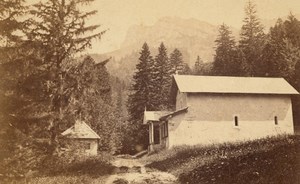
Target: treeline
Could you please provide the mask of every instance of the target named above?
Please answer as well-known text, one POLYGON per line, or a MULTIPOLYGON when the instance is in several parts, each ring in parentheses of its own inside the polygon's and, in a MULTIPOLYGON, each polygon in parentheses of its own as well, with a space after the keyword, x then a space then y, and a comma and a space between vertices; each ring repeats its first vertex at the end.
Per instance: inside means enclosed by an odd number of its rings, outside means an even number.
MULTIPOLYGON (((225 24, 221 25, 219 29, 219 33, 215 41, 216 45, 214 59, 213 63, 203 62, 198 55, 194 66, 191 71, 188 66, 182 65, 184 63, 179 50, 175 49, 168 58, 166 49, 162 43, 159 49, 158 55, 153 59, 146 43, 140 53, 140 62, 136 65, 137 71, 133 78, 134 83, 131 90, 132 94, 129 96, 128 107, 130 122, 135 126, 134 130, 141 134, 132 134, 137 140, 141 140, 144 145, 148 145, 147 127, 141 127, 144 109, 154 111, 171 109, 172 105, 168 98, 170 94, 171 77, 177 70, 179 74, 203 75, 224 76, 266 77, 283 77, 300 92, 300 21, 296 19, 294 15, 290 14, 286 20, 278 19, 275 25, 271 27, 268 33, 264 33, 264 28, 257 15, 256 6, 252 1, 248 1, 245 7, 245 17, 241 28, 239 41, 235 40, 229 27, 225 24), (139 126, 140 131, 137 130, 139 126)), ((300 98, 297 96, 293 96, 293 109, 295 124, 299 124, 300 118, 300 98)))
POLYGON ((263 31, 263 26, 260 22, 256 14, 255 5, 250 1, 246 4, 245 12, 246 16, 243 20, 244 24, 241 29, 240 35, 240 39, 236 42, 228 26, 224 24, 220 26, 218 38, 216 40, 216 52, 211 73, 213 75, 236 76, 267 77, 283 77, 297 87, 295 80, 297 79, 298 67, 300 60, 299 50, 300 44, 299 40, 300 34, 300 22, 291 13, 286 20, 278 19, 275 25, 272 27, 266 35, 263 31))

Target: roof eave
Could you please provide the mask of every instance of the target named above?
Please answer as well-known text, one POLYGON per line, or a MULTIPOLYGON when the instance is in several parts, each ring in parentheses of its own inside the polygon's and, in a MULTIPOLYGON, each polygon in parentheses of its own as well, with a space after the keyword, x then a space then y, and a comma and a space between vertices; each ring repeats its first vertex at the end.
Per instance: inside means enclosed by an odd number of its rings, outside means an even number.
POLYGON ((176 111, 174 111, 170 113, 159 118, 160 121, 167 120, 177 115, 187 111, 188 109, 188 107, 187 107, 180 109, 176 111))

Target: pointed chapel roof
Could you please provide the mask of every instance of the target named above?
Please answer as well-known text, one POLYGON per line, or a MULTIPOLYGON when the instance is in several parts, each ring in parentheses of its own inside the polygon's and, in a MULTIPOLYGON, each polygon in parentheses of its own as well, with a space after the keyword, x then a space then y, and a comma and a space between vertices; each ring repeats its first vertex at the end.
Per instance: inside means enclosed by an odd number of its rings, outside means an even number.
POLYGON ((77 120, 73 126, 66 130, 62 133, 60 134, 63 136, 67 138, 82 139, 100 139, 100 137, 95 131, 91 129, 91 127, 87 125, 84 121, 81 121, 77 120))

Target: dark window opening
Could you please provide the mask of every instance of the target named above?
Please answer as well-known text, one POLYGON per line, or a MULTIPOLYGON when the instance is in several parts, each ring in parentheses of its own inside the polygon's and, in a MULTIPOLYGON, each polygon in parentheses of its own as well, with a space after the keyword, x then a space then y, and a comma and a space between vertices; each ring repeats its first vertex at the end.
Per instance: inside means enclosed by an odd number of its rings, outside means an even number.
POLYGON ((154 127, 154 138, 153 136, 154 140, 154 144, 160 144, 160 129, 159 125, 154 125, 153 129, 154 127))
POLYGON ((84 146, 85 150, 90 150, 91 146, 91 143, 86 143, 84 146))
POLYGON ((162 138, 164 138, 168 137, 168 127, 167 122, 165 122, 161 125, 162 129, 161 130, 162 138))
POLYGON ((167 138, 168 136, 168 122, 166 122, 165 125, 165 132, 166 130, 165 135, 167 138))
POLYGON ((276 115, 274 118, 275 125, 278 125, 278 119, 276 115))
POLYGON ((236 116, 234 117, 235 125, 235 126, 239 126, 238 123, 238 117, 236 116))

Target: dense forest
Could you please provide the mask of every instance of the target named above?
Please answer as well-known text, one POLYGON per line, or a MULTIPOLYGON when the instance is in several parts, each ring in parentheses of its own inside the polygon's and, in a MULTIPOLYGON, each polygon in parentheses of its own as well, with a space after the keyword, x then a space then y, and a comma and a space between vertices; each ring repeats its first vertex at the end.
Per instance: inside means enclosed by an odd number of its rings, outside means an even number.
MULTIPOLYGON (((1 129, 0 134, 0 171, 12 171, 23 173, 30 169, 42 167, 61 152, 61 144, 60 133, 75 123, 78 119, 85 121, 100 136, 99 151, 112 154, 129 153, 135 153, 145 149, 148 143, 147 127, 142 126, 143 114, 145 110, 171 110, 174 104, 170 102, 169 95, 173 74, 262 77, 283 77, 300 92, 300 22, 291 13, 286 20, 279 19, 273 27, 266 33, 257 15, 255 4, 249 1, 245 8, 245 15, 241 29, 239 40, 235 40, 228 25, 224 24, 219 27, 219 35, 215 41, 216 45, 213 63, 202 62, 201 56, 196 57, 194 66, 189 66, 179 49, 175 49, 168 53, 167 46, 163 43, 159 46, 157 55, 153 56, 146 41, 140 51, 135 73, 130 81, 125 81, 107 70, 106 65, 111 59, 96 61, 90 56, 79 57, 80 53, 91 47, 92 40, 101 38, 107 32, 98 25, 86 25, 87 20, 96 14, 96 11, 82 11, 80 7, 88 4, 91 0, 76 1, 72 0, 48 0, 32 5, 27 5, 25 0, 0 0, 0 122, 1 129)), ((300 120, 300 97, 293 97, 294 119, 297 124, 300 120)))

